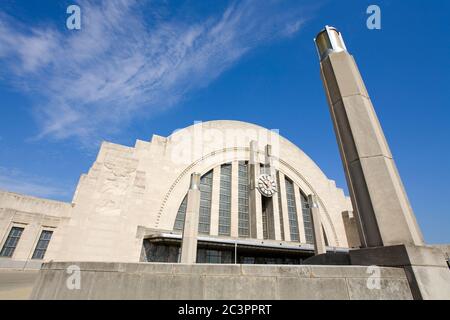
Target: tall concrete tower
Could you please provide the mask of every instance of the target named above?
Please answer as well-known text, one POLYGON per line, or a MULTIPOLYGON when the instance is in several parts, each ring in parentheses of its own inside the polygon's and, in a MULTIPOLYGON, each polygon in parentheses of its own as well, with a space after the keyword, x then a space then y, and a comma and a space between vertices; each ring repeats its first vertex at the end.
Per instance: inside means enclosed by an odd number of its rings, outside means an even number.
POLYGON ((315 40, 320 58, 321 74, 345 171, 352 203, 359 222, 359 229, 362 247, 377 247, 401 244, 419 246, 424 244, 423 238, 405 191, 387 142, 359 71, 353 57, 348 53, 341 34, 335 28, 326 26, 317 36, 315 40))

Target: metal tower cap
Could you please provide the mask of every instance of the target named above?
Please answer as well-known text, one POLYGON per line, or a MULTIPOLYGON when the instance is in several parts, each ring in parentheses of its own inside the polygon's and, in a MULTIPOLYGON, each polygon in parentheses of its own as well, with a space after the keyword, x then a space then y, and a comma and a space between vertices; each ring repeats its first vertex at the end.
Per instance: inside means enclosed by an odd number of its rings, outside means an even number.
POLYGON ((327 57, 330 53, 334 52, 338 52, 347 51, 344 41, 340 32, 335 28, 330 26, 326 26, 322 31, 320 31, 314 40, 317 48, 319 57, 321 61, 327 57))

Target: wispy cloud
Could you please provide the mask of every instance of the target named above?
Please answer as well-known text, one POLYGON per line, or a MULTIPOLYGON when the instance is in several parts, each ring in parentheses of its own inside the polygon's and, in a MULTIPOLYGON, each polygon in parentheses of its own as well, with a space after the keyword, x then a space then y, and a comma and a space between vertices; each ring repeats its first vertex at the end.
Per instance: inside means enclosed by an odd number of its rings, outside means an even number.
POLYGON ((260 45, 277 39, 290 36, 299 31, 308 16, 297 4, 287 10, 280 6, 280 1, 270 0, 266 1, 248 0, 232 2, 225 11, 214 16, 206 17, 201 21, 194 21, 178 16, 174 18, 147 19, 143 12, 158 12, 152 3, 133 0, 109 0, 97 1, 79 0, 82 11, 82 31, 70 31, 52 27, 24 26, 0 12, 0 66, 7 69, 10 83, 17 83, 31 95, 38 96, 40 102, 33 111, 41 131, 37 138, 47 137, 62 139, 73 137, 85 142, 97 138, 99 134, 110 134, 119 132, 135 117, 147 116, 173 106, 193 90, 206 86, 251 50, 260 45))
POLYGON ((50 198, 60 200, 68 199, 70 196, 70 190, 47 178, 38 177, 34 175, 25 174, 25 173, 17 169, 7 169, 0 166, 0 190, 6 190, 12 192, 39 197, 50 198))

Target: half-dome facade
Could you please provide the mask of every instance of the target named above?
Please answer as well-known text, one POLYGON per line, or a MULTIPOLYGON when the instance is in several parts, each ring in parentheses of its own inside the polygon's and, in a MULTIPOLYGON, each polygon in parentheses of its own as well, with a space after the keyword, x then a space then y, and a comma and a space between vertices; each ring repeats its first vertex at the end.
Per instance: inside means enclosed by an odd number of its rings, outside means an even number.
POLYGON ((253 124, 236 121, 211 121, 194 125, 177 131, 167 138, 154 135, 150 142, 138 140, 133 148, 104 142, 97 158, 88 173, 81 177, 71 204, 23 196, 5 192, 0 194, 2 249, 13 232, 19 237, 15 246, 5 252, 15 261, 31 261, 36 260, 134 262, 144 261, 165 262, 179 262, 187 199, 191 175, 196 172, 201 175, 200 190, 201 194, 198 231, 198 262, 213 263, 279 263, 298 264, 313 254, 314 241, 308 195, 316 195, 324 240, 330 250, 342 250, 359 245, 350 200, 303 151, 274 131, 253 124), (36 256, 38 242, 42 251, 36 256))

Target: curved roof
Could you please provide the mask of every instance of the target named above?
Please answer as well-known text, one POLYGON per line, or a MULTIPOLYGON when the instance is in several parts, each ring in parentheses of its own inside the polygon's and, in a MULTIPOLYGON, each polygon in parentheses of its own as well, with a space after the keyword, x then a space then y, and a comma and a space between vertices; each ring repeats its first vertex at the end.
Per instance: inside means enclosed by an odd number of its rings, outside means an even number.
POLYGON ((252 123, 243 121, 235 120, 209 120, 211 121, 200 122, 178 130, 177 130, 166 139, 171 140, 178 136, 183 134, 187 131, 194 130, 198 126, 202 126, 203 128, 207 128, 218 129, 216 128, 225 129, 252 129, 268 131, 275 133, 276 132, 277 136, 283 141, 305 157, 307 157, 316 167, 316 168, 322 172, 320 168, 305 152, 292 142, 288 139, 284 137, 276 131, 277 129, 268 129, 257 124, 252 123))

